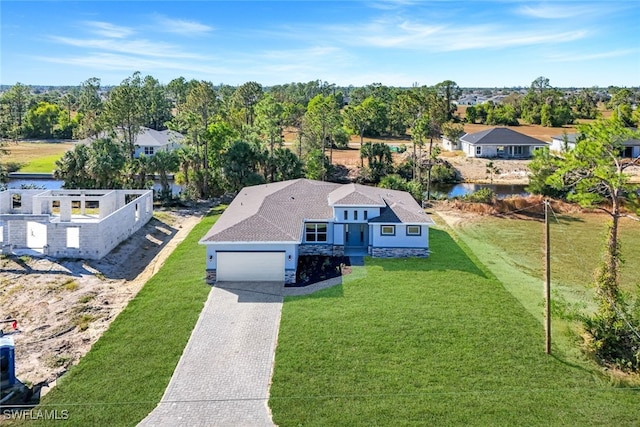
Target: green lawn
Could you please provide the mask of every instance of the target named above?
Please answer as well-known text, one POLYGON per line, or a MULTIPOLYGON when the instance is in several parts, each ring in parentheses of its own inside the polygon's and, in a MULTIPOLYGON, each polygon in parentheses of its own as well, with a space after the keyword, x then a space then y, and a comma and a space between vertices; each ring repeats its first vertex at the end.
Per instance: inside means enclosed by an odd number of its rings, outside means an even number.
POLYGON ((588 363, 576 363, 558 351, 552 356, 545 355, 543 330, 539 321, 461 244, 455 242, 445 230, 431 230, 432 257, 428 259, 391 260, 367 259, 365 267, 346 279, 344 284, 311 296, 288 298, 284 304, 270 402, 275 423, 281 426, 464 425, 637 425, 640 390, 612 386, 588 363))
MULTIPOLYGON (((601 258, 608 217, 602 214, 577 214, 569 216, 560 216, 550 221, 553 324, 553 338, 564 352, 571 353, 577 358, 581 357, 576 341, 580 326, 572 317, 572 312, 588 313, 595 308, 592 283, 593 273, 601 258)), ((498 218, 486 216, 462 222, 457 225, 455 232, 481 261, 520 302, 533 315, 542 322, 543 308, 542 286, 543 280, 543 223, 539 221, 498 218)), ((624 262, 621 272, 621 288, 628 293, 637 294, 639 283, 637 268, 640 263, 640 222, 624 218, 620 224, 620 241, 624 262)))
POLYGON ((21 166, 20 172, 45 173, 51 173, 56 167, 55 162, 59 160, 62 157, 59 155, 53 155, 36 159, 29 162, 22 167, 21 166))
MULTIPOLYGON (((72 367, 59 381, 58 385, 42 400, 40 408, 44 410, 68 410, 69 418, 64 425, 87 426, 134 426, 154 409, 162 396, 186 344, 211 288, 204 282, 205 266, 205 248, 197 243, 215 221, 221 211, 204 218, 175 250, 162 267, 114 321, 109 328, 77 366, 72 367)), ((54 426, 60 422, 48 421, 54 426)))

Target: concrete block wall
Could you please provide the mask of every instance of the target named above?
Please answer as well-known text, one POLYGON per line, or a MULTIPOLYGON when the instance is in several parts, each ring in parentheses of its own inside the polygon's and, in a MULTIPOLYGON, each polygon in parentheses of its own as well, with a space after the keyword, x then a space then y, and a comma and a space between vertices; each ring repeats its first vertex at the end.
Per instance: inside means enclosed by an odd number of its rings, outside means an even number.
MULTIPOLYGON (((99 259, 103 257, 124 240, 144 226, 153 216, 153 192, 149 190, 127 190, 126 194, 138 195, 137 199, 117 211, 118 199, 125 203, 125 196, 121 191, 103 190, 46 191, 36 190, 20 190, 22 197, 22 213, 6 212, 3 216, 3 245, 9 245, 18 248, 26 248, 28 241, 28 222, 38 222, 46 225, 46 245, 44 251, 47 256, 92 259, 99 259), (99 200, 101 213, 103 209, 103 202, 106 202, 104 212, 111 214, 100 220, 75 222, 71 214, 71 204, 73 200, 83 202, 99 200), (79 248, 68 247, 68 228, 78 228, 79 248), (60 200, 60 217, 53 218, 45 211, 49 211, 53 200, 60 200), (43 213, 36 215, 30 214, 32 209, 43 213)), ((12 193, 8 192, 0 192, 0 202, 4 210, 10 210, 12 193)))
POLYGON ((10 213, 11 211, 12 197, 12 193, 9 191, 5 190, 5 191, 0 192, 0 214, 10 213))
POLYGON ((149 200, 152 202, 153 191, 148 192, 124 207, 115 212, 100 222, 100 233, 103 245, 100 251, 105 255, 117 246, 121 242, 144 226, 153 217, 153 210, 147 211, 145 207, 149 205, 149 200))

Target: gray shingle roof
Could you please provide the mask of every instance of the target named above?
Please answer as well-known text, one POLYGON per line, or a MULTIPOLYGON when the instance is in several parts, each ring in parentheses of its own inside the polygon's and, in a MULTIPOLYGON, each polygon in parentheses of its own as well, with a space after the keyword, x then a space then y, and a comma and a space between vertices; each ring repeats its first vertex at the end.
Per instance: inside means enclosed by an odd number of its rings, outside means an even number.
MULTIPOLYGON (((172 130, 167 130, 159 131, 145 127, 141 127, 140 132, 136 137, 136 145, 141 146, 145 146, 162 147, 168 144, 173 143, 181 144, 184 139, 184 135, 181 134, 172 130)), ((98 139, 110 137, 110 133, 102 131, 98 136, 86 138, 78 142, 88 144, 98 139)), ((121 136, 122 132, 118 130, 116 133, 121 136)))
POLYGON ((463 141, 475 145, 529 145, 544 146, 548 145, 547 143, 532 137, 520 133, 508 128, 501 127, 497 127, 474 133, 466 134, 460 138, 463 141))
POLYGON ((184 138, 183 134, 170 130, 158 131, 150 128, 141 128, 141 132, 136 139, 136 145, 141 146, 147 146, 162 147, 171 143, 181 143, 184 138))
POLYGON ((431 218, 422 210, 409 193, 354 184, 343 185, 304 179, 298 179, 243 188, 222 215, 205 236, 201 239, 201 243, 214 242, 300 242, 302 238, 304 220, 330 221, 334 217, 332 205, 369 206, 382 208, 381 215, 369 222, 404 222, 433 224, 431 218))

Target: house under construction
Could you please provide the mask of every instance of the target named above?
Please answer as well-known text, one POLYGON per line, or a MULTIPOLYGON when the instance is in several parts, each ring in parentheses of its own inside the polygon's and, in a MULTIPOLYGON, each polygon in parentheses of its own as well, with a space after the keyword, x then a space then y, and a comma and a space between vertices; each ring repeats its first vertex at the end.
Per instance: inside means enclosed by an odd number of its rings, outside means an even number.
POLYGON ((3 254, 17 254, 33 252, 52 257, 65 258, 99 259, 105 256, 120 243, 137 231, 151 219, 153 212, 153 190, 32 190, 8 189, 0 193, 0 243, 3 254))

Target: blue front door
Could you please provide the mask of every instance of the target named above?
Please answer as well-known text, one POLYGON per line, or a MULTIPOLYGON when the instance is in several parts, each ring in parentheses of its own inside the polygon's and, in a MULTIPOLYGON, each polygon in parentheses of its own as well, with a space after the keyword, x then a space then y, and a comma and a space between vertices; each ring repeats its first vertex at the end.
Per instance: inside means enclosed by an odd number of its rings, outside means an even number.
POLYGON ((368 241, 368 224, 364 223, 355 223, 350 224, 345 224, 345 248, 366 248, 368 241))

